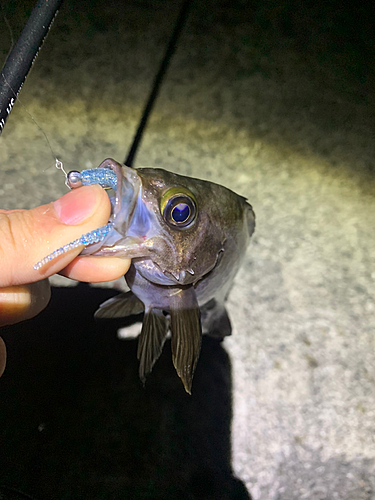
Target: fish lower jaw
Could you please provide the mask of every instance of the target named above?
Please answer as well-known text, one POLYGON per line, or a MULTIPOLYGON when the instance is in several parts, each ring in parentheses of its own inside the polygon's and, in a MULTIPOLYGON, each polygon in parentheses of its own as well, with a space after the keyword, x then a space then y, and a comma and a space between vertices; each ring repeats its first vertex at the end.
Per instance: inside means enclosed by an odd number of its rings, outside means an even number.
POLYGON ((170 278, 175 284, 182 285, 189 285, 194 284, 197 280, 198 279, 194 276, 194 272, 192 270, 172 271, 174 272, 165 270, 163 273, 166 277, 170 278))
POLYGON ((192 285, 199 279, 191 268, 184 268, 180 269, 176 268, 169 269, 151 259, 136 259, 134 263, 135 268, 142 277, 153 284, 161 286, 192 285))

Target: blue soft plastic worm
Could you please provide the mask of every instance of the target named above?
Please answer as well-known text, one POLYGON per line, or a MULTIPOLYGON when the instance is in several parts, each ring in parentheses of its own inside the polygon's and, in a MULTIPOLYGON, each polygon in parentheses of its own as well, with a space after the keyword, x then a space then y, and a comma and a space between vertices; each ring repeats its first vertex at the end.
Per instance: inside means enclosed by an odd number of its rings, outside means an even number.
POLYGON ((98 184, 105 188, 109 187, 116 191, 117 185, 117 178, 116 174, 112 169, 108 168, 97 168, 84 170, 81 173, 74 171, 69 172, 67 178, 67 183, 69 187, 74 188, 79 186, 75 185, 80 178, 82 185, 98 184))
MULTIPOLYGON (((98 184, 104 188, 110 188, 116 191, 117 183, 116 173, 111 168, 98 168, 94 169, 88 169, 81 172, 76 171, 72 171, 68 173, 66 181, 67 186, 74 189, 83 185, 87 185, 98 184)), ((106 225, 83 235, 80 238, 73 241, 56 250, 44 258, 33 266, 34 270, 38 270, 48 263, 56 258, 60 255, 80 246, 86 246, 103 241, 112 229, 113 227, 113 223, 109 221, 106 225)))

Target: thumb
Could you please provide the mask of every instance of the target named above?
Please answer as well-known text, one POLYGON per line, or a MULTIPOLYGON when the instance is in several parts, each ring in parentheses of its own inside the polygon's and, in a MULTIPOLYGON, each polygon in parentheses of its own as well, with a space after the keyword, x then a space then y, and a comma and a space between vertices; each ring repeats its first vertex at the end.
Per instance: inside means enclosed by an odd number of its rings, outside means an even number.
POLYGON ((104 189, 97 185, 92 185, 76 189, 66 194, 55 202, 29 210, 0 211, 0 287, 4 287, 35 282, 52 275, 64 268, 81 252, 82 246, 72 250, 49 263, 41 269, 37 271, 33 269, 33 265, 52 252, 88 232, 106 224, 110 215, 110 201, 104 189))

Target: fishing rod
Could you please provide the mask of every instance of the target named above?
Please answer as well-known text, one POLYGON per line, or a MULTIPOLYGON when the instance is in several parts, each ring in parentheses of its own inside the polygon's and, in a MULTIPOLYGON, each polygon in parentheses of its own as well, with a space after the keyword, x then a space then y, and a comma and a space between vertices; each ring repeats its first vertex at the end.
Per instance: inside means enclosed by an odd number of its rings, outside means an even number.
POLYGON ((1 134, 23 84, 33 64, 63 0, 38 0, 28 20, 17 41, 8 56, 0 75, 0 134, 1 134))

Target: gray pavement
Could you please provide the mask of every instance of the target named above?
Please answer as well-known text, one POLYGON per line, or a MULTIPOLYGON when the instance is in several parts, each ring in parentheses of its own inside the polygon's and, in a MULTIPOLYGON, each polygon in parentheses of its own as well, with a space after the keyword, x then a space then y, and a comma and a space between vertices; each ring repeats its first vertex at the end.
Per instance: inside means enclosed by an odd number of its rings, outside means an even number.
MULTIPOLYGON (((245 483, 254 500, 375 500, 375 208, 373 96, 371 73, 363 59, 362 45, 353 53, 344 32, 341 53, 330 43, 342 21, 329 12, 291 13, 279 13, 271 3, 252 9, 244 2, 195 4, 155 109, 135 166, 155 166, 220 183, 249 198, 257 217, 256 232, 227 304, 235 331, 224 343, 232 363, 233 393, 232 450, 234 471, 245 483), (332 32, 320 31, 325 15, 333 22, 332 32), (286 35, 280 27, 284 14, 292 26, 286 35), (309 32, 309 15, 316 21, 309 32)), ((22 104, 16 106, 0 140, 0 199, 2 208, 27 208, 53 200, 65 191, 63 175, 54 168, 51 152, 40 127, 67 170, 97 166, 105 157, 124 159, 179 6, 174 1, 158 4, 130 2, 118 10, 120 4, 92 2, 66 3, 53 28, 20 95, 22 104)), ((4 51, 8 45, 5 27, 0 37, 4 51)))

